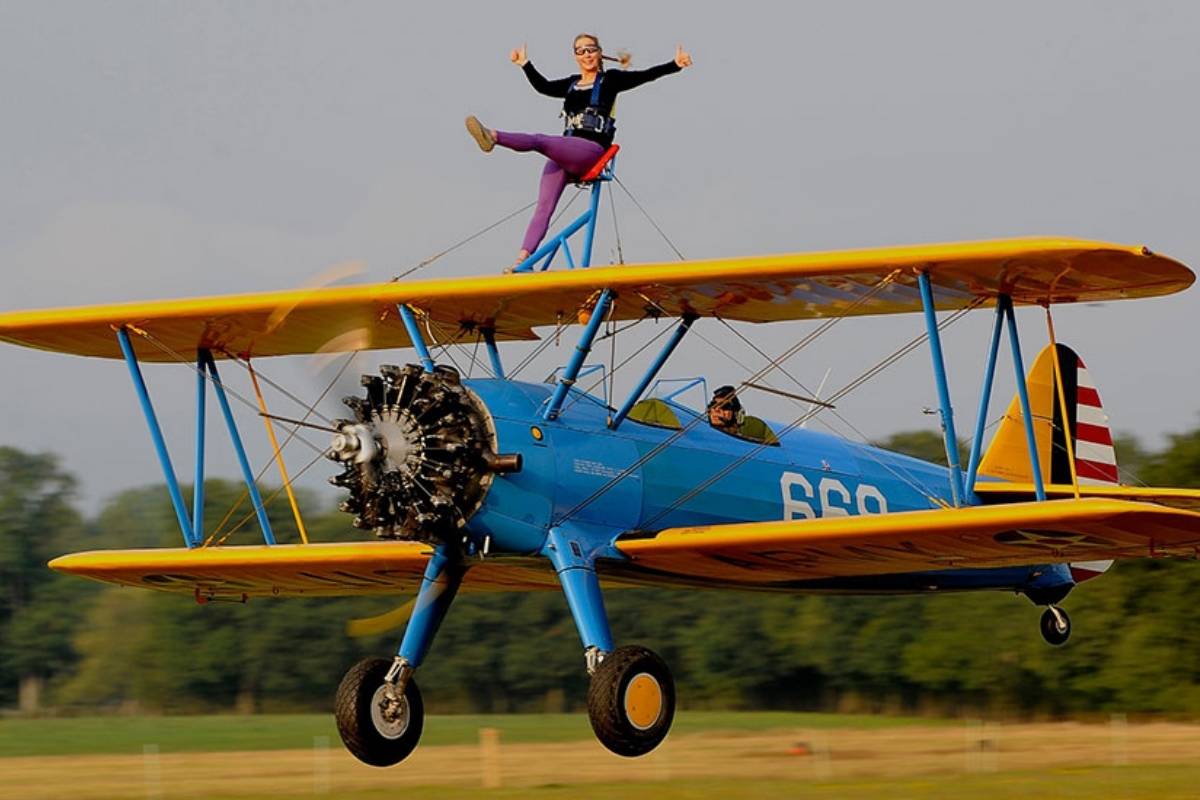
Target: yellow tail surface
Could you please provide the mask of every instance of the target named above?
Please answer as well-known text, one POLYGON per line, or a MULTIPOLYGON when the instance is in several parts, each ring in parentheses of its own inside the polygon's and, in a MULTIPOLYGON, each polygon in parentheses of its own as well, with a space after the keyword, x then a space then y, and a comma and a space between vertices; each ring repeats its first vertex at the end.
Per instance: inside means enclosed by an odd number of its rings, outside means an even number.
MULTIPOLYGON (((1044 482, 1052 484, 1073 484, 1065 434, 1069 431, 1079 482, 1084 484, 1119 485, 1118 474, 1111 432, 1095 385, 1078 355, 1066 345, 1058 344, 1058 355, 1066 404, 1059 401, 1054 369, 1054 353, 1050 346, 1045 347, 1036 358, 1026 378, 1038 460, 1044 482), (1067 418, 1063 419, 1064 404, 1067 418)), ((979 473, 1017 483, 1033 483, 1032 462, 1028 448, 1019 396, 1014 395, 995 435, 979 466, 979 473)))

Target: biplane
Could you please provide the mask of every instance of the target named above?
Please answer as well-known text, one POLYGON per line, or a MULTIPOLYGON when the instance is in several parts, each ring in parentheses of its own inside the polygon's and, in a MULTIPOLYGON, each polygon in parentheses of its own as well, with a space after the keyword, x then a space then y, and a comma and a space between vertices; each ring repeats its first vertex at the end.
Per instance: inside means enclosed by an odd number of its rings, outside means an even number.
POLYGON ((590 681, 586 705, 595 735, 612 753, 636 757, 657 747, 671 727, 677 695, 669 665, 644 646, 617 644, 604 605, 604 591, 641 586, 700 587, 792 593, 897 593, 1010 590, 1043 607, 1040 632, 1053 646, 1066 642, 1072 626, 1060 604, 1078 583, 1103 573, 1115 559, 1200 555, 1200 491, 1120 486, 1113 445, 1097 389, 1079 355, 1055 339, 1051 309, 1058 304, 1154 297, 1182 291, 1195 280, 1188 267, 1144 248, 1073 239, 1035 238, 588 268, 600 183, 611 177, 611 164, 590 177, 594 200, 588 212, 509 275, 406 281, 1 314, 0 339, 25 347, 125 361, 162 467, 184 544, 181 548, 84 552, 56 558, 51 568, 89 578, 211 600, 360 594, 416 596, 396 656, 364 660, 348 670, 336 692, 335 714, 344 744, 363 763, 397 764, 417 747, 425 719, 415 676, 458 592, 561 591, 577 628, 590 681), (704 404, 656 378, 690 330, 711 320, 757 323, 812 319, 816 327, 735 388, 735 395, 759 384, 832 319, 907 312, 920 319, 938 393, 948 466, 932 464, 810 429, 803 423, 833 407, 839 396, 792 395, 800 414, 792 421, 762 421, 752 437, 713 428, 704 404), (262 414, 271 426, 326 428, 333 483, 347 491, 341 508, 376 540, 310 544, 298 517, 300 543, 276 543, 249 465, 218 365, 322 351, 415 350, 414 363, 380 366, 346 402, 348 416, 324 425, 262 414), (216 396, 259 519, 264 544, 233 546, 207 538, 203 513, 206 396, 216 396), (990 308, 993 318, 969 459, 961 463, 937 314, 990 308), (196 373, 197 445, 193 503, 185 501, 140 369, 144 363, 183 362, 196 373), (661 348, 622 400, 585 386, 589 355, 603 325, 660 319, 661 348), (555 336, 578 333, 570 360, 545 383, 506 376, 503 343, 534 339, 552 328, 555 336), (1017 392, 986 449, 983 440, 1001 343, 1007 338, 1017 392), (1016 325, 1015 306, 1045 307, 1050 341, 1027 372, 1016 325), (433 354, 455 336, 474 338, 486 347, 490 376, 470 378, 433 354), (587 237, 577 266, 567 238, 582 229, 587 237), (567 268, 550 268, 561 251, 567 268))

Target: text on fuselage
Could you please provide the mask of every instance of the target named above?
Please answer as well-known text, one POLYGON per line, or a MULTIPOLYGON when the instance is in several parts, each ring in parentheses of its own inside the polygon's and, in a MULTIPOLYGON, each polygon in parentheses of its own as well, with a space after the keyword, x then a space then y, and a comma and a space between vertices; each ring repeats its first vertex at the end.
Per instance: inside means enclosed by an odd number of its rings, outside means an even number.
POLYGON ((822 477, 818 483, 815 492, 811 482, 802 474, 786 471, 781 474, 780 483, 784 520, 805 519, 856 514, 878 514, 887 513, 887 502, 882 492, 874 485, 860 482, 852 493, 842 480, 830 477, 822 477))

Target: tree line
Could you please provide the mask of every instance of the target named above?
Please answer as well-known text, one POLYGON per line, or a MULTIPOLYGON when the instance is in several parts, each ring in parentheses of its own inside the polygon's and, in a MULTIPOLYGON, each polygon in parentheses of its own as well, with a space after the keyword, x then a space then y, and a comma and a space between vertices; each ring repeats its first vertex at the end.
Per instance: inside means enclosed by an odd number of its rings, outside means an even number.
MULTIPOLYGON (((692 590, 613 590, 605 595, 616 640, 654 648, 673 666, 684 708, 770 708, 899 712, 1066 714, 1105 711, 1200 714, 1200 628, 1193 619, 1200 602, 1200 564, 1163 560, 1122 562, 1101 578, 1079 586, 1065 603, 1074 621, 1074 637, 1062 648, 1048 648, 1037 631, 1038 609, 1020 597, 997 593, 886 597, 796 596, 692 590)), ((190 598, 108 586, 53 573, 44 564, 59 554, 86 549, 179 546, 178 526, 163 486, 121 492, 92 518, 81 513, 73 499, 75 481, 53 456, 0 447, 0 707, 59 713, 127 712, 326 711, 341 674, 361 657, 394 653, 400 630, 356 639, 346 633, 347 621, 382 613, 409 598, 288 599, 199 605, 190 598)), ((431 712, 559 711, 583 707, 587 684, 581 646, 560 592, 468 595, 458 598, 418 679, 431 712)), ((1162 451, 1149 451, 1127 436, 1117 442, 1125 474, 1151 485, 1200 486, 1199 429, 1173 437, 1162 451)), ((343 514, 301 495, 312 541, 361 539, 343 514)), ((923 458, 945 461, 940 438, 932 432, 909 432, 881 443, 923 458)), ((206 484, 206 519, 221 520, 243 492, 241 485, 219 480, 206 484)), ((286 503, 271 505, 270 519, 280 541, 298 540, 286 503)), ((257 532, 252 519, 228 539, 231 544, 254 542, 257 532)), ((224 526, 233 529, 249 511, 244 501, 224 526)))

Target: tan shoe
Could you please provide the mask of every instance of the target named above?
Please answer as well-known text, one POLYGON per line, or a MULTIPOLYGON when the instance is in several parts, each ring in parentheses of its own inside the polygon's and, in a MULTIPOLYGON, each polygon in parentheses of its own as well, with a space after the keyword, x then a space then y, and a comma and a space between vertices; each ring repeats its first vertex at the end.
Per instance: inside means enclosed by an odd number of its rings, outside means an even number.
POLYGON ((522 249, 518 254, 516 261, 511 265, 503 269, 503 274, 513 274, 516 272, 516 268, 522 264, 528 257, 529 253, 522 249))
POLYGON ((483 152, 490 152, 495 146, 495 138, 491 131, 484 127, 476 117, 472 115, 465 118, 465 124, 468 131, 483 152))

